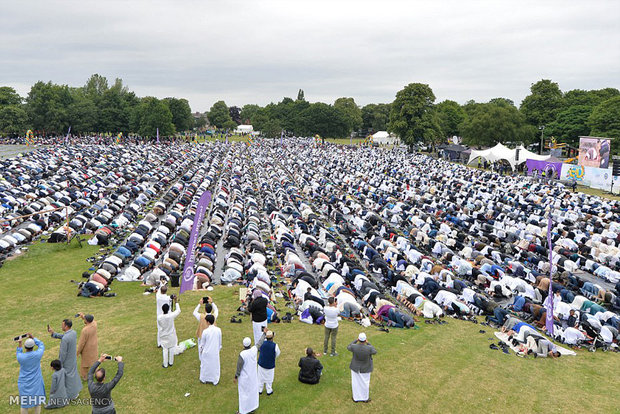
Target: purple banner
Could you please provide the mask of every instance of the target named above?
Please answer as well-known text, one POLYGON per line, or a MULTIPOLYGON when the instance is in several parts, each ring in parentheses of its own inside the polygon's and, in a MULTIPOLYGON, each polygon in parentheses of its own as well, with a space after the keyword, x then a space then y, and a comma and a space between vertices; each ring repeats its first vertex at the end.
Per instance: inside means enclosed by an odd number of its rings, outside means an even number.
POLYGON ((185 258, 184 267, 180 289, 180 294, 187 290, 193 290, 194 276, 195 248, 202 223, 208 206, 211 200, 211 191, 205 191, 199 199, 191 232, 185 258))
POLYGON ((157 127, 157 144, 161 143, 160 142, 159 130, 157 127))
POLYGON ((549 278, 550 282, 549 285, 549 289, 547 298, 545 302, 546 314, 546 329, 550 336, 553 337, 554 328, 553 319, 553 286, 552 288, 553 275, 552 246, 551 241, 552 219, 551 209, 549 211, 548 221, 547 238, 549 254, 550 270, 549 278))
POLYGON ((535 175, 540 177, 544 171, 546 177, 551 176, 547 173, 550 171, 553 172, 553 178, 560 178, 563 163, 559 162, 539 161, 540 160, 526 159, 527 172, 529 176, 535 175))

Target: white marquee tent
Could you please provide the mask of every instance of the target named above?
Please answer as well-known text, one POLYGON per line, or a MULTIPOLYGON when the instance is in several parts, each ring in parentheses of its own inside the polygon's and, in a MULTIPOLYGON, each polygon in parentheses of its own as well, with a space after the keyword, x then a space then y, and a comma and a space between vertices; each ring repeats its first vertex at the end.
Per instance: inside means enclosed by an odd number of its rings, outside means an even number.
POLYGON ((489 162, 495 162, 501 160, 505 160, 510 164, 512 169, 514 170, 516 166, 524 162, 528 159, 541 160, 548 160, 552 155, 539 155, 531 152, 521 145, 514 149, 509 148, 500 143, 498 143, 495 147, 484 150, 472 150, 468 161, 468 165, 478 158, 482 158, 489 162), (518 148, 519 150, 519 160, 516 162, 516 154, 518 148))
POLYGON ((396 144, 398 143, 398 139, 395 135, 390 134, 386 131, 379 131, 372 135, 373 137, 373 142, 379 144, 396 144))

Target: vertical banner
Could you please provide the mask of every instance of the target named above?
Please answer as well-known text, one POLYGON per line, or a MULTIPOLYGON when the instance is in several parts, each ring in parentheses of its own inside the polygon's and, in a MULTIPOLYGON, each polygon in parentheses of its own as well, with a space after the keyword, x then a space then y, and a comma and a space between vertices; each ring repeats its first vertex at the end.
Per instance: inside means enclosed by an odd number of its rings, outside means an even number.
POLYGON ((180 294, 187 290, 192 290, 194 281, 194 271, 195 251, 198 235, 208 206, 211 200, 211 191, 205 191, 199 199, 192 228, 186 253, 180 289, 180 294))
POLYGON ((65 140, 65 144, 67 144, 68 143, 71 130, 71 126, 70 126, 66 135, 65 140))
POLYGON ((283 129, 281 132, 280 142, 280 146, 283 146, 283 129))
POLYGON ((553 319, 553 276, 552 246, 551 241, 552 219, 551 208, 549 211, 548 219, 547 238, 549 255, 550 269, 549 279, 550 279, 548 295, 545 301, 546 315, 546 329, 550 336, 553 337, 554 328, 553 319))
POLYGON ((159 129, 157 128, 156 134, 157 138, 156 143, 159 144, 160 142, 159 129))

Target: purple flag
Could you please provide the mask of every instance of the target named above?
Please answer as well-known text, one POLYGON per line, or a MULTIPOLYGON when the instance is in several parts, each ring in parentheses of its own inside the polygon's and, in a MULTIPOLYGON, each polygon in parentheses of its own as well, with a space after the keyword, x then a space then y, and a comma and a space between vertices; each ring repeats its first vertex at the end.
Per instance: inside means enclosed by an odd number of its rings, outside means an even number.
POLYGON ((281 132, 280 142, 280 146, 283 146, 283 129, 281 132))
POLYGON ((228 135, 226 135, 225 141, 225 145, 226 144, 230 143, 228 141, 228 135))
POLYGON ((188 247, 187 248, 180 290, 180 294, 187 290, 192 290, 194 281, 194 252, 201 225, 205 215, 208 206, 211 200, 211 191, 205 191, 199 199, 196 210, 195 217, 190 235, 188 247))
POLYGON ((552 224, 552 220, 551 209, 549 212, 548 221, 547 238, 549 254, 550 269, 550 273, 549 278, 550 279, 548 295, 545 302, 546 314, 546 328, 548 333, 553 337, 554 328, 553 319, 553 293, 552 280, 553 270, 552 251, 551 236, 552 224))
POLYGON ((71 129, 71 126, 70 126, 67 133, 65 140, 65 144, 68 143, 69 138, 71 129))
POLYGON ((159 130, 157 127, 157 144, 158 144, 160 143, 159 130))

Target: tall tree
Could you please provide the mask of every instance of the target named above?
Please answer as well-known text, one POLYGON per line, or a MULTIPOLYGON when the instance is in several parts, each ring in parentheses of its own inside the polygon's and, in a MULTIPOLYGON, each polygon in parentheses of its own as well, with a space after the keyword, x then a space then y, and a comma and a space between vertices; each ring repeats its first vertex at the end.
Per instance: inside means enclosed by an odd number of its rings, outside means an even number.
POLYGON ((323 137, 343 137, 347 136, 347 124, 341 112, 337 110, 332 106, 324 103, 317 102, 312 104, 302 111, 300 115, 300 129, 299 133, 303 135, 313 135, 318 134, 323 137))
POLYGON ((26 99, 26 111, 29 117, 29 124, 36 130, 58 133, 66 131, 69 126, 69 120, 68 109, 72 99, 68 85, 57 85, 50 82, 46 83, 40 81, 33 85, 26 99))
POLYGON ((16 105, 4 105, 0 106, 0 133, 13 134, 23 134, 26 128, 28 117, 26 112, 21 105, 16 105))
POLYGON ((174 125, 172 122, 172 114, 165 103, 154 97, 144 97, 134 109, 131 121, 131 129, 142 136, 155 137, 158 128, 160 135, 165 136, 171 135, 175 133, 174 125))
POLYGON ((530 89, 531 93, 522 101, 520 109, 529 123, 535 126, 539 126, 546 125, 554 121, 557 113, 563 103, 563 96, 558 84, 547 79, 543 79, 533 84, 530 89))
POLYGON ((208 114, 208 118, 210 123, 218 128, 223 128, 227 121, 231 121, 231 119, 228 107, 224 101, 216 101, 210 109, 208 114))
POLYGON ((417 142, 422 142, 428 136, 429 143, 435 136, 439 127, 436 122, 436 117, 432 117, 433 105, 435 98, 433 92, 429 85, 418 83, 411 83, 397 93, 396 98, 391 106, 390 118, 388 128, 392 132, 396 133, 401 139, 406 144, 412 149, 413 145, 417 142))
POLYGON ((460 136, 460 126, 464 120, 466 115, 464 110, 456 101, 446 100, 434 106, 437 114, 438 122, 444 137, 460 136))
POLYGON ((254 117, 263 109, 259 105, 253 104, 247 104, 242 107, 240 115, 242 123, 247 124, 254 124, 254 117))
POLYGON ((305 101, 305 95, 303 89, 299 89, 297 97, 297 101, 305 101))
POLYGON ((362 120, 362 128, 365 134, 377 132, 378 131, 387 130, 387 125, 389 120, 390 108, 390 104, 368 104, 361 108, 362 120))
POLYGON ((592 112, 592 107, 587 105, 574 105, 558 112, 555 120, 546 127, 545 132, 546 136, 554 136, 560 142, 564 142, 573 147, 577 147, 579 143, 579 136, 589 135, 590 127, 588 123, 589 118, 592 112))
POLYGON ((236 125, 240 125, 242 122, 241 114, 241 110, 239 107, 235 106, 231 106, 230 108, 229 106, 229 114, 232 120, 233 121, 234 121, 236 125))
POLYGON ((176 131, 186 131, 191 129, 194 125, 194 120, 189 103, 186 99, 180 99, 172 97, 164 98, 164 101, 172 114, 172 121, 175 126, 176 131))
POLYGON ((616 96, 601 103, 601 104, 594 108, 588 122, 591 128, 590 135, 611 138, 612 148, 612 154, 620 154, 620 96, 616 96))
POLYGON ((334 108, 341 113, 341 117, 344 119, 346 127, 346 135, 350 135, 351 132, 359 129, 362 125, 362 114, 361 110, 355 102, 353 98, 347 97, 337 98, 334 104, 334 108))
POLYGON ((11 105, 20 105, 23 100, 21 96, 16 92, 14 88, 6 86, 2 86, 0 89, 0 107, 11 105))
POLYGON ((533 141, 536 135, 536 128, 526 123, 524 116, 513 106, 502 104, 489 103, 485 104, 475 104, 475 108, 462 124, 461 129, 464 143, 474 146, 493 146, 498 143, 522 143, 526 144, 533 141))

